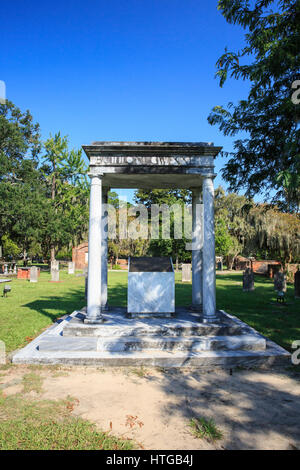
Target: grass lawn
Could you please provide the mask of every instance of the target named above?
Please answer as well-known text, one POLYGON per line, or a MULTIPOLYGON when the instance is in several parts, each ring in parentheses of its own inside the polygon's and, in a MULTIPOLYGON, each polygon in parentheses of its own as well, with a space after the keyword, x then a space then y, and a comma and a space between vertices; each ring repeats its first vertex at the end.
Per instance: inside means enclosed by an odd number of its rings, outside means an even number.
MULTIPOLYGON (((42 399, 43 379, 39 366, 25 366, 21 383, 22 391, 7 395, 3 379, 9 371, 17 366, 9 364, 0 366, 0 449, 86 449, 129 450, 137 447, 136 443, 130 440, 116 437, 109 432, 104 432, 98 429, 90 422, 78 417, 72 413, 77 399, 68 396, 62 400, 52 400, 42 399)), ((0 339, 5 342, 7 353, 23 346, 58 318, 85 305, 83 276, 68 275, 66 271, 60 271, 60 283, 50 283, 50 273, 42 272, 37 284, 15 279, 11 284, 12 290, 7 298, 0 297, 0 339)), ((300 338, 300 300, 294 300, 292 286, 288 287, 287 306, 276 305, 273 284, 270 280, 259 276, 255 278, 255 291, 250 293, 242 293, 242 276, 238 273, 226 273, 217 276, 217 306, 235 315, 287 349, 291 351, 291 342, 300 338)), ((127 272, 109 272, 109 305, 126 305, 127 283, 127 272)), ((191 283, 181 284, 181 274, 176 274, 176 304, 188 306, 191 302, 192 288, 191 283)), ((195 430, 201 437, 203 433, 211 438, 218 438, 218 430, 212 421, 199 421, 195 430)), ((49 366, 48 374, 57 372, 49 366)))
POLYGON ((98 431, 94 425, 88 421, 72 415, 75 400, 71 397, 58 401, 32 399, 20 394, 16 394, 11 396, 5 396, 0 390, 0 450, 105 450, 132 450, 134 447, 134 442, 126 439, 120 439, 106 432, 98 431))
MULTIPOLYGON (((60 271, 60 283, 50 283, 50 273, 42 272, 37 284, 23 280, 14 279, 11 284, 12 289, 7 298, 0 297, 0 339, 5 342, 7 353, 23 346, 59 317, 80 308, 85 305, 84 292, 84 277, 79 277, 75 275, 68 275, 66 271, 60 271)), ((234 272, 217 275, 217 307, 237 316, 260 332, 290 351, 292 341, 300 339, 300 300, 295 300, 293 294, 293 286, 288 287, 286 306, 277 305, 272 281, 261 276, 255 276, 255 291, 246 293, 242 292, 242 275, 234 272)), ((109 272, 109 304, 126 306, 127 282, 127 272, 109 272)), ((180 283, 181 273, 176 273, 176 304, 188 306, 191 302, 192 288, 190 283, 180 283)))

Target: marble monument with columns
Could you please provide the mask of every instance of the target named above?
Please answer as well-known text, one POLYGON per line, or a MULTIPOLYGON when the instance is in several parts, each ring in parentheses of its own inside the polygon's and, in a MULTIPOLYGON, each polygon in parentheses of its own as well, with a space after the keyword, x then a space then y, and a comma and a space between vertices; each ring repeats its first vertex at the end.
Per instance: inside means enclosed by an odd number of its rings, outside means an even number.
POLYGON ((215 285, 215 247, 214 224, 214 159, 222 147, 215 147, 212 143, 142 142, 104 142, 100 141, 83 148, 90 161, 90 175, 91 181, 90 204, 89 242, 88 288, 86 323, 101 323, 103 319, 102 314, 107 308, 107 227, 105 227, 105 215, 102 210, 102 205, 106 199, 108 189, 113 187, 124 188, 174 188, 184 188, 192 190, 193 200, 192 206, 193 227, 192 250, 192 308, 199 313, 204 322, 212 322, 217 321, 215 285))
POLYGON ((285 364, 290 360, 290 354, 232 315, 216 308, 214 208, 214 159, 221 148, 205 142, 190 143, 166 142, 97 142, 82 147, 90 161, 90 200, 87 293, 87 307, 64 317, 14 355, 13 363, 79 364, 105 366, 131 366, 144 365, 164 367, 185 367, 189 365, 203 368, 268 365, 285 364), (191 303, 189 307, 182 307, 174 304, 174 269, 165 270, 152 259, 146 262, 129 263, 128 307, 111 307, 107 295, 107 248, 108 240, 107 193, 110 188, 179 189, 189 189, 192 193, 192 236, 187 248, 192 250, 192 288, 191 303), (152 262, 153 272, 149 271, 152 262))

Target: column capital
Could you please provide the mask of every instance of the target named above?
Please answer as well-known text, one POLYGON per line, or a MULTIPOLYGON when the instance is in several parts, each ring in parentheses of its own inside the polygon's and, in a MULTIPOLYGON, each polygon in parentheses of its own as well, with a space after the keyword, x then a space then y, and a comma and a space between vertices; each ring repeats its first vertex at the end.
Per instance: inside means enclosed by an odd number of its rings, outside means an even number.
POLYGON ((103 178, 103 173, 99 173, 89 172, 86 174, 92 179, 96 178, 101 179, 103 178))
POLYGON ((212 173, 208 173, 206 174, 202 174, 202 179, 203 181, 209 179, 214 180, 217 175, 218 174, 212 173))

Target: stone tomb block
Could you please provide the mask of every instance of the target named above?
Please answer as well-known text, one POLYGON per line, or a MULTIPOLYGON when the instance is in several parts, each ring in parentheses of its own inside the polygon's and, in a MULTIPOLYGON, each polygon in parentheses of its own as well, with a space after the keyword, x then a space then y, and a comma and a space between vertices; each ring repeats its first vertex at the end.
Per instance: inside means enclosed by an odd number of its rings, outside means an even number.
POLYGON ((182 264, 182 282, 191 282, 191 265, 190 263, 188 264, 182 264))
POLYGON ((174 270, 171 258, 165 257, 147 257, 133 258, 129 258, 128 283, 128 302, 127 311, 130 316, 171 316, 175 311, 175 277, 174 270))

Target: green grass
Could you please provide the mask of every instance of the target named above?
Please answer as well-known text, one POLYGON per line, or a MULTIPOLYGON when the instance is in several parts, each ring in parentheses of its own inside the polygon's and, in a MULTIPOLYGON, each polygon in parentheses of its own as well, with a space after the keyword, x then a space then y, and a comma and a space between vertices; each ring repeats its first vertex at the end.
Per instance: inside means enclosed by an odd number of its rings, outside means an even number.
MULTIPOLYGON (((11 284, 12 290, 7 298, 0 297, 0 339, 5 342, 7 351, 9 352, 24 345, 62 315, 69 314, 85 305, 84 292, 84 278, 73 275, 68 275, 66 271, 60 271, 61 283, 50 283, 50 273, 42 272, 38 283, 34 284, 24 280, 14 280, 11 284)), ((300 339, 300 300, 293 297, 293 286, 288 286, 286 306, 277 305, 272 281, 261 276, 255 276, 255 292, 242 292, 242 274, 234 273, 217 274, 217 307, 237 316, 260 332, 290 351, 292 341, 300 339)), ((117 271, 108 273, 109 286, 108 290, 109 302, 112 306, 126 306, 127 294, 127 273, 117 271)), ((191 284, 180 282, 181 274, 176 272, 176 305, 188 306, 191 302, 192 288, 191 284)))
POLYGON ((43 381, 42 377, 34 372, 30 372, 30 373, 24 375, 22 381, 23 387, 23 391, 24 393, 28 393, 32 391, 34 391, 37 393, 41 393, 42 391, 42 385, 43 381))
POLYGON ((16 395, 5 397, 5 395, 0 393, 0 450, 103 450, 130 450, 134 448, 133 442, 129 440, 116 438, 109 433, 97 431, 94 425, 87 421, 72 415, 75 400, 69 397, 65 400, 55 401, 45 400, 35 401, 16 395))
POLYGON ((214 419, 208 419, 202 417, 198 418, 192 418, 189 423, 190 428, 191 426, 191 431, 194 436, 201 439, 205 438, 206 439, 213 442, 222 439, 223 435, 221 431, 217 427, 213 420, 214 419))

